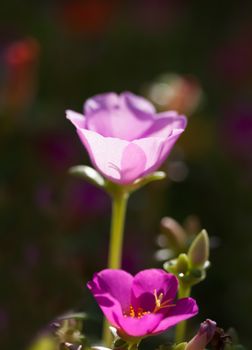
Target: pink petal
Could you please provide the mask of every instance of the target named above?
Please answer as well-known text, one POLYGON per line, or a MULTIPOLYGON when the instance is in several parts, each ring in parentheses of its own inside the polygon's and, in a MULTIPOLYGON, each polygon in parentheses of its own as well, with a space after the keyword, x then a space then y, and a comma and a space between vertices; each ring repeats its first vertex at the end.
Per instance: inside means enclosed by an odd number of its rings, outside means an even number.
POLYGON ((88 285, 94 294, 106 294, 110 295, 114 299, 115 299, 119 302, 123 309, 128 309, 130 304, 131 288, 133 280, 133 276, 125 271, 123 270, 109 269, 105 269, 95 275, 90 285, 89 283, 88 285), (91 284, 94 283, 94 285, 91 284))
POLYGON ((120 331, 128 336, 135 337, 142 337, 153 334, 153 330, 156 329, 162 318, 162 314, 148 314, 139 318, 120 316, 118 314, 114 314, 113 316, 115 320, 115 321, 120 327, 120 331))
POLYGON ((105 93, 96 95, 90 98, 85 102, 84 107, 84 114, 87 115, 93 114, 93 113, 98 111, 101 109, 112 109, 116 106, 118 105, 118 100, 119 98, 117 94, 112 92, 108 92, 110 93, 105 93))
POLYGON ((87 150, 94 166, 106 177, 117 183, 124 184, 132 182, 137 178, 141 176, 144 171, 146 162, 146 157, 143 150, 136 145, 120 139, 107 137, 106 138, 94 132, 84 129, 77 129, 80 138, 87 150))
POLYGON ((137 145, 142 149, 146 156, 147 160, 144 171, 141 176, 144 176, 158 169, 163 162, 164 162, 166 158, 169 154, 178 138, 184 130, 181 129, 175 129, 169 137, 165 138, 157 137, 152 137, 144 138, 133 141, 133 143, 137 145))
POLYGON ((129 109, 148 114, 154 114, 155 112, 155 107, 149 101, 142 97, 134 94, 130 92, 124 92, 119 96, 124 100, 127 105, 129 109))
POLYGON ((71 110, 66 110, 66 118, 70 120, 75 126, 77 128, 85 128, 86 120, 84 116, 84 115, 81 114, 71 110))
POLYGON ((131 144, 127 145, 123 152, 121 164, 121 183, 127 184, 132 182, 142 175, 145 169, 146 161, 146 156, 144 152, 140 147, 133 143, 129 143, 131 144))
POLYGON ((133 300, 140 299, 141 306, 146 310, 153 311, 154 307, 154 292, 156 291, 157 295, 163 292, 164 296, 163 300, 174 299, 176 295, 178 287, 178 281, 175 276, 160 269, 148 269, 140 272, 135 276, 133 281, 132 288, 132 296, 133 300), (142 305, 144 301, 145 305, 142 305))
POLYGON ((122 93, 120 96, 113 93, 108 93, 95 96, 87 101, 85 105, 85 113, 87 120, 86 127, 90 130, 94 131, 106 137, 114 137, 130 141, 140 137, 144 132, 150 128, 153 123, 153 117, 154 107, 146 100, 141 97, 136 96, 130 93, 122 93))
POLYGON ((94 276, 92 281, 88 282, 87 286, 91 291, 104 314, 110 323, 117 328, 121 328, 117 321, 118 315, 122 317, 124 311, 128 311, 130 303, 130 292, 133 276, 122 270, 116 270, 108 269, 102 271, 94 276))
POLYGON ((161 152, 158 160, 155 166, 158 168, 160 167, 160 166, 166 159, 170 153, 173 147, 177 140, 183 132, 185 130, 181 129, 174 129, 171 135, 165 140, 164 145, 161 152))
POLYGON ((175 325, 182 321, 192 317, 196 315, 198 312, 198 307, 195 300, 191 298, 186 298, 182 299, 179 299, 177 302, 175 307, 170 309, 167 313, 163 320, 162 320, 154 331, 155 334, 158 333, 162 332, 175 325))
POLYGON ((172 134, 173 130, 179 129, 184 130, 186 127, 187 123, 187 119, 186 117, 182 115, 178 115, 178 113, 174 111, 168 111, 170 112, 166 112, 160 113, 155 115, 153 119, 153 123, 151 127, 147 130, 143 137, 165 137, 165 138, 172 134))
POLYGON ((82 142, 85 146, 87 150, 93 164, 103 175, 114 182, 121 183, 122 174, 121 170, 122 156, 124 151, 129 144, 127 141, 115 138, 105 137, 95 132, 89 130, 83 129, 77 129, 78 134, 82 142))

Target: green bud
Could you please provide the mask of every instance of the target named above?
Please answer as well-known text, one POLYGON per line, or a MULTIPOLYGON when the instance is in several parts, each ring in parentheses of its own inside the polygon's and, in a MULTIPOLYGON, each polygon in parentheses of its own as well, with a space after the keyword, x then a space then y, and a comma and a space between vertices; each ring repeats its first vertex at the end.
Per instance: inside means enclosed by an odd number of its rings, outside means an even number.
POLYGON ((195 267, 202 268, 208 260, 209 256, 209 238, 206 230, 202 230, 196 237, 192 243, 189 249, 188 254, 189 261, 192 267, 195 267))
POLYGON ((176 275, 177 273, 176 262, 177 264, 177 259, 172 259, 174 260, 170 260, 164 263, 163 267, 164 269, 165 270, 170 273, 172 273, 176 275))
POLYGON ((161 232, 167 236, 169 243, 170 246, 177 251, 183 251, 185 247, 187 239, 187 235, 185 230, 184 229, 177 221, 170 217, 163 217, 160 224, 161 226, 161 232))
POLYGON ((187 255, 183 253, 184 254, 180 254, 177 260, 176 267, 176 268, 178 274, 182 274, 184 275, 186 274, 188 270, 189 264, 188 256, 187 255))

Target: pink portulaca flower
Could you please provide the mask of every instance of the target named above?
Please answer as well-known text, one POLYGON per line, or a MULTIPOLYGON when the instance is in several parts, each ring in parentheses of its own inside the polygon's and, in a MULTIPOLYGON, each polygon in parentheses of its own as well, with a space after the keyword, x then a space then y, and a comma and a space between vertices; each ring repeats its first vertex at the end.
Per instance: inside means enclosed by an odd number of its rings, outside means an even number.
POLYGON ((162 332, 182 321, 194 316, 198 313, 198 308, 195 300, 191 298, 175 299, 178 287, 178 282, 175 276, 160 269, 153 269, 143 270, 133 277, 132 275, 122 270, 106 269, 94 275, 93 280, 88 283, 88 287, 91 291, 110 324, 116 328, 120 336, 125 339, 129 339, 136 338, 140 339, 144 337, 157 334, 162 332))
POLYGON ((107 93, 95 96, 87 100, 84 106, 84 115, 75 112, 70 110, 66 112, 68 119, 75 125, 78 134, 88 153, 95 168, 107 178, 113 182, 121 184, 130 184, 135 180, 152 172, 158 169, 170 152, 174 144, 186 126, 186 118, 173 111, 161 113, 157 114, 153 105, 143 98, 135 95, 129 92, 125 92, 119 95, 112 93, 107 93))

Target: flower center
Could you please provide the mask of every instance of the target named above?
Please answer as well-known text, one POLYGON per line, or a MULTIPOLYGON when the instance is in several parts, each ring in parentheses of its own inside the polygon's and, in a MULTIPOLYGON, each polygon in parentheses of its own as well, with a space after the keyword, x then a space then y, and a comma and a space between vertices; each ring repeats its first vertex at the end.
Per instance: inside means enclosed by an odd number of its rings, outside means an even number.
POLYGON ((144 311, 143 308, 139 307, 138 307, 136 311, 132 305, 130 305, 129 311, 124 313, 124 317, 128 317, 128 316, 133 318, 137 318, 139 319, 143 317, 144 315, 149 314, 150 314, 150 311, 144 311))
POLYGON ((174 299, 168 299, 164 301, 163 300, 164 295, 163 293, 157 294, 157 290, 155 288, 153 293, 155 300, 155 305, 153 311, 144 311, 144 309, 140 307, 139 306, 136 310, 131 304, 128 311, 124 312, 124 317, 128 317, 137 318, 139 319, 148 314, 155 313, 162 309, 175 306, 175 304, 170 304, 170 302, 174 299))

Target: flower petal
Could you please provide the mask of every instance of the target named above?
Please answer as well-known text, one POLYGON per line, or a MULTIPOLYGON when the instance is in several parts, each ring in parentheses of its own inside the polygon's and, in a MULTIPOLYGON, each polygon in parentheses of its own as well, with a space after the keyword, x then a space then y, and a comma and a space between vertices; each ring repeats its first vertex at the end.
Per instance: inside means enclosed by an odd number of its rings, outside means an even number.
POLYGON ((165 137, 165 138, 172 134, 173 130, 179 129, 184 130, 186 127, 187 123, 187 119, 186 117, 182 115, 178 115, 178 113, 174 111, 168 111, 170 112, 165 112, 157 114, 154 116, 152 125, 145 133, 142 137, 165 137))
POLYGON ((107 110, 112 109, 118 105, 118 96, 116 93, 110 92, 109 93, 105 93, 96 95, 90 98, 85 102, 84 107, 84 114, 87 115, 91 115, 96 112, 102 109, 106 109, 107 110))
POLYGON ((178 281, 175 276, 160 269, 148 269, 140 272, 135 276, 133 281, 132 288, 132 303, 136 304, 140 298, 140 306, 146 310, 153 311, 155 304, 154 305, 155 300, 154 293, 158 295, 162 293, 164 294, 163 301, 170 299, 173 300, 176 295, 178 287, 178 281))
POLYGON ((129 310, 130 300, 130 293, 133 277, 128 273, 122 270, 118 270, 106 269, 95 275, 92 281, 88 282, 87 286, 91 291, 104 314, 110 323, 116 328, 120 328, 120 325, 118 324, 116 315, 119 315, 123 317, 123 312, 129 310))
POLYGON ((130 304, 131 287, 133 280, 133 276, 125 271, 123 270, 109 269, 105 269, 95 275, 92 281, 87 285, 92 291, 93 294, 108 294, 119 302, 123 309, 128 309, 130 304))
POLYGON ((117 183, 124 184, 130 183, 142 175, 145 169, 146 161, 146 156, 142 148, 132 143, 116 138, 104 137, 95 132, 84 129, 77 129, 78 134, 82 142, 85 146, 88 152, 94 166, 106 177, 117 183))
POLYGON ((134 94, 130 92, 124 92, 120 95, 122 99, 123 98, 129 109, 140 112, 150 114, 154 114, 155 112, 155 108, 151 102, 140 96, 134 94))
POLYGON ((157 328, 158 325, 162 319, 162 315, 160 314, 148 314, 140 318, 126 317, 125 316, 121 317, 114 313, 113 317, 114 317, 115 322, 120 326, 120 333, 122 333, 126 335, 126 336, 135 337, 145 337, 145 336, 153 334, 153 330, 157 328))
POLYGON ((166 138, 156 137, 152 137, 144 138, 133 141, 133 143, 137 145, 142 149, 145 154, 147 159, 144 171, 141 176, 144 176, 158 169, 162 163, 163 163, 170 152, 174 144, 177 140, 183 131, 182 129, 175 129, 170 136, 166 138))
POLYGON ((86 101, 84 109, 87 120, 86 125, 87 129, 94 131, 106 137, 116 137, 125 140, 131 141, 141 136, 144 132, 150 128, 153 123, 153 118, 154 108, 148 101, 141 97, 136 96, 130 93, 123 93, 120 95, 113 93, 107 93, 105 94, 98 95, 86 101))
POLYGON ((83 129, 77 129, 77 132, 82 142, 86 148, 89 155, 94 166, 107 178, 117 183, 121 183, 121 168, 122 156, 125 149, 129 144, 127 141, 115 138, 105 137, 95 132, 89 130, 83 129))
POLYGON ((77 128, 85 128, 86 121, 85 116, 81 114, 71 110, 66 110, 66 118, 70 120, 74 125, 77 128))
POLYGON ((143 150, 137 145, 133 143, 129 143, 131 144, 127 145, 123 152, 121 164, 121 180, 120 182, 125 184, 133 182, 135 180, 140 177, 143 173, 145 169, 146 161, 147 161, 146 156, 143 150))
POLYGON ((192 317, 196 315, 198 312, 198 307, 195 300, 191 298, 184 298, 178 300, 175 307, 168 310, 166 315, 153 332, 154 334, 162 332, 182 321, 192 317))

